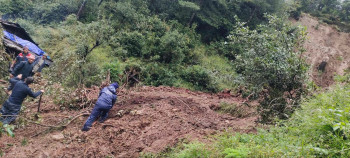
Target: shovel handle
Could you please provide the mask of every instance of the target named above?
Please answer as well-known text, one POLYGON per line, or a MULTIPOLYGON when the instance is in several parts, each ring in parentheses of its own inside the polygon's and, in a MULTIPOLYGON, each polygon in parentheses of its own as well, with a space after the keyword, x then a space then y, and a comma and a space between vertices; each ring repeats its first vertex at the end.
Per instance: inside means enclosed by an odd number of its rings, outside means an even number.
POLYGON ((40 112, 40 109, 41 101, 43 93, 40 95, 38 106, 37 112, 40 112))

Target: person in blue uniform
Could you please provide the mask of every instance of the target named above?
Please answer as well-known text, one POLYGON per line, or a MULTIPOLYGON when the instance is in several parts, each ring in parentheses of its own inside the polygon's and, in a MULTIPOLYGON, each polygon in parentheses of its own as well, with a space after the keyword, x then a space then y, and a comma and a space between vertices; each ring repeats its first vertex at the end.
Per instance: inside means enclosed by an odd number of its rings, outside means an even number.
POLYGON ((82 131, 88 131, 91 127, 94 121, 99 117, 101 117, 100 118, 99 122, 103 122, 107 119, 108 115, 108 113, 113 106, 116 102, 117 100, 117 96, 116 92, 119 87, 118 83, 114 82, 116 83, 111 84, 108 86, 102 89, 99 94, 99 97, 89 117, 85 123, 82 129, 82 131))
POLYGON ((35 98, 43 93, 44 93, 44 89, 34 93, 29 87, 30 84, 33 83, 34 79, 35 78, 31 77, 26 78, 23 82, 21 79, 21 75, 18 76, 13 78, 10 81, 14 86, 12 90, 12 93, 2 106, 0 113, 1 113, 0 120, 3 124, 8 124, 14 121, 19 113, 23 102, 25 98, 29 95, 31 97, 35 98))

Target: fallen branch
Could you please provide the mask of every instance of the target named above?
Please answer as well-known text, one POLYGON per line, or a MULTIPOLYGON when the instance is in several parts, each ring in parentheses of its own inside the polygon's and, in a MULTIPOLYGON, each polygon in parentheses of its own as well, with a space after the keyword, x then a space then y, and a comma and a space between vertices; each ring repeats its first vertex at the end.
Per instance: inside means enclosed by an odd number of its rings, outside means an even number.
POLYGON ((101 126, 103 127, 101 128, 105 129, 107 127, 116 127, 110 124, 105 124, 101 126))
POLYGON ((191 108, 190 107, 190 106, 180 99, 176 97, 175 98, 177 99, 187 106, 190 110, 194 110, 191 108))
MULTIPOLYGON (((80 116, 89 115, 91 114, 89 113, 83 113, 78 115, 77 115, 70 119, 69 119, 67 123, 63 124, 63 123, 68 120, 66 120, 61 123, 60 124, 55 126, 45 125, 40 124, 40 125, 48 127, 51 127, 48 129, 46 129, 32 136, 32 138, 38 136, 43 133, 47 133, 51 132, 55 130, 59 130, 65 128, 72 122, 76 119, 80 117, 80 116)), ((33 122, 36 124, 38 123, 33 122)))

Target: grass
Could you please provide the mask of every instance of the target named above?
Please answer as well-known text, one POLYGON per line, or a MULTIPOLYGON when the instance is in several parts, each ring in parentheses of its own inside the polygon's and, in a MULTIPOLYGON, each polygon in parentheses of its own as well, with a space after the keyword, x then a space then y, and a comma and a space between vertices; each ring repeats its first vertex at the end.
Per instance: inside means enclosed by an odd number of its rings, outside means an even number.
POLYGON ((221 90, 226 89, 233 89, 237 87, 237 82, 234 80, 236 80, 238 75, 235 72, 234 68, 232 64, 227 58, 217 55, 203 55, 201 59, 201 66, 209 71, 211 76, 213 77, 215 82, 218 84, 218 88, 221 90))
POLYGON ((243 106, 240 106, 234 103, 230 104, 225 102, 222 102, 220 105, 220 109, 218 110, 224 113, 228 113, 235 117, 239 117, 238 118, 245 116, 246 114, 243 108, 241 107, 243 106))

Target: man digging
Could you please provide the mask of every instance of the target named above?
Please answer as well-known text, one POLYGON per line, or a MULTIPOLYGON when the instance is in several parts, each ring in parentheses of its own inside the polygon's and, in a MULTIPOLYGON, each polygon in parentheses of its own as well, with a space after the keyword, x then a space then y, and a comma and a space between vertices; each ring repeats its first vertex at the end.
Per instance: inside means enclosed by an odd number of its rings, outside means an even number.
POLYGON ((101 117, 100 118, 99 122, 103 122, 107 119, 108 115, 108 113, 113 106, 117 100, 117 96, 116 92, 119 87, 118 83, 116 82, 112 84, 111 84, 100 91, 98 100, 97 101, 94 108, 91 113, 89 117, 84 125, 82 129, 82 131, 88 131, 91 127, 94 121, 99 117, 101 117))

